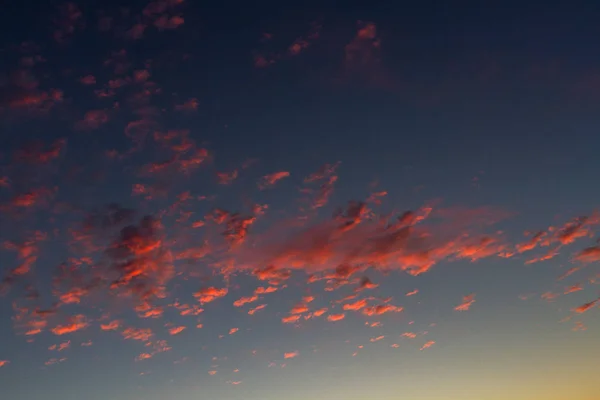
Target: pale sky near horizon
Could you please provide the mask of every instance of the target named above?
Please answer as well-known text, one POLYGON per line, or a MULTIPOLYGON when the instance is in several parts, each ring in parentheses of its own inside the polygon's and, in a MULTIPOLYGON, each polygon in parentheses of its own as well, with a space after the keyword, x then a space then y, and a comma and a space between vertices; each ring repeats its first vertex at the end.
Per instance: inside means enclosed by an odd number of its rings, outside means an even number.
POLYGON ((12 2, 0 25, 0 381, 5 398, 68 400, 254 399, 437 400, 593 400, 600 389, 596 376, 600 262, 597 170, 600 57, 594 48, 600 4, 551 1, 542 6, 510 2, 483 7, 478 1, 450 7, 439 2, 319 2, 293 5, 282 2, 211 4, 187 0, 43 2, 12 2))

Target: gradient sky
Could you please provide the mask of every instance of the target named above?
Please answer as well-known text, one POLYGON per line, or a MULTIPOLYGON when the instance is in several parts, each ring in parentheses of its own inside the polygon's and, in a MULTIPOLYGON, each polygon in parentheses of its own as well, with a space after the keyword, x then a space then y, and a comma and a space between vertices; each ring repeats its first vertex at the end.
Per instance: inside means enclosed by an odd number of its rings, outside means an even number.
POLYGON ((288 399, 593 400, 600 390, 597 378, 600 250, 595 232, 600 229, 598 209, 600 54, 594 46, 599 33, 600 5, 591 1, 505 2, 300 2, 220 3, 185 0, 48 2, 14 1, 0 17, 0 372, 2 398, 59 400, 288 399))

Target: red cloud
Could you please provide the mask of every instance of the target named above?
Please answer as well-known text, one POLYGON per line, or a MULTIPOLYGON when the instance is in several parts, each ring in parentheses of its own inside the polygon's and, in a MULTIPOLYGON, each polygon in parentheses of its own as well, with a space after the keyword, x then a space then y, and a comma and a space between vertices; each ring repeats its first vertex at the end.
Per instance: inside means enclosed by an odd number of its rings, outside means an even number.
POLYGON ((192 98, 181 104, 175 106, 175 110, 180 111, 188 111, 186 112, 196 111, 198 107, 199 103, 197 99, 196 98, 192 98))
POLYGON ((15 160, 25 162, 42 164, 47 163, 59 157, 61 153, 66 146, 66 139, 60 139, 55 141, 45 150, 41 142, 36 142, 32 143, 28 146, 17 151, 15 155, 15 160))
POLYGON ((230 172, 217 172, 218 183, 224 185, 228 185, 232 183, 238 176, 238 170, 234 170, 230 172))
POLYGON ((35 206, 41 204, 53 194, 53 191, 46 188, 38 188, 27 192, 19 194, 13 197, 11 202, 13 206, 17 207, 26 208, 35 206))
POLYGON ((258 187, 262 190, 266 189, 272 186, 277 182, 285 178, 290 176, 290 173, 286 171, 279 171, 281 172, 277 172, 267 175, 263 176, 263 177, 258 184, 258 187))
POLYGON ((82 129, 94 130, 99 128, 103 125, 107 123, 109 119, 109 113, 105 110, 92 110, 85 113, 83 118, 84 119, 77 123, 77 128, 82 129))
POLYGON ((85 85, 91 85, 96 84, 96 78, 92 75, 88 75, 81 78, 80 77, 80 82, 85 85))
POLYGON ((184 24, 184 20, 182 17, 178 16, 169 17, 165 15, 163 15, 156 20, 155 19, 154 25, 160 30, 175 29, 184 24))

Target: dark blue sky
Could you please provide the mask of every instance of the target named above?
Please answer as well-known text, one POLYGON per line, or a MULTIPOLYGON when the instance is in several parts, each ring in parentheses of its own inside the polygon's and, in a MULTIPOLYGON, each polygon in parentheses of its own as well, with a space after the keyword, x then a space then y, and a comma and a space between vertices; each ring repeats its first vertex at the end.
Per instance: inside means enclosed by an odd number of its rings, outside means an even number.
POLYGON ((593 2, 387 2, 215 3, 183 1, 80 2, 76 3, 13 1, 0 20, 0 270, 2 281, 0 304, 0 376, 7 398, 116 400, 213 397, 232 399, 398 399, 497 400, 534 398, 592 400, 599 387, 593 376, 598 326, 598 208, 600 55, 596 48, 600 5, 593 2))

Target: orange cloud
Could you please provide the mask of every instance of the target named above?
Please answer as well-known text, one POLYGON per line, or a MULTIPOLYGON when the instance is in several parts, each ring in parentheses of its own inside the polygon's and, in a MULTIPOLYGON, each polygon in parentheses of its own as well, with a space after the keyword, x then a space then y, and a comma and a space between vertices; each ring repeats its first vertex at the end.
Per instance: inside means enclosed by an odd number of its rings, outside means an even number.
POLYGON ((303 39, 297 39, 289 48, 288 50, 290 55, 294 56, 300 54, 303 50, 308 48, 310 43, 303 39))
POLYGON ((134 309, 138 312, 138 316, 142 318, 158 318, 162 316, 164 312, 164 310, 160 307, 153 307, 149 304, 148 303, 144 303, 134 309))
POLYGON ((118 320, 114 320, 106 324, 101 324, 100 326, 102 330, 107 331, 111 331, 116 330, 120 327, 120 323, 118 320))
POLYGON ((258 311, 263 309, 268 305, 264 304, 260 304, 262 305, 259 305, 254 308, 249 310, 248 313, 249 315, 253 315, 258 311))
MULTIPOLYGON (((246 247, 239 255, 241 264, 267 265, 268 267, 255 270, 255 274, 261 279, 288 279, 290 269, 303 269, 310 272, 334 270, 341 265, 348 265, 347 270, 353 272, 358 265, 373 265, 386 270, 401 269, 415 276, 429 271, 434 265, 443 260, 451 261, 465 258, 474 261, 500 254, 505 249, 500 240, 486 235, 478 235, 476 225, 469 230, 469 219, 459 220, 461 211, 446 210, 438 218, 438 222, 434 225, 425 223, 426 218, 417 225, 406 225, 403 219, 395 219, 391 216, 383 220, 361 222, 349 230, 341 229, 337 218, 312 225, 307 224, 286 235, 264 235, 264 242, 255 241, 252 249, 246 247)), ((478 219, 485 219, 487 210, 478 211, 478 219)), ((496 219, 495 210, 489 210, 489 219, 496 219)), ((319 178, 320 174, 307 178, 308 182, 319 178)), ((369 281, 364 281, 365 287, 373 287, 369 281)))
POLYGON ((309 311, 309 308, 304 304, 299 304, 295 306, 294 306, 290 312, 292 314, 300 314, 305 313, 309 311))
POLYGON ((56 350, 57 351, 61 351, 65 350, 69 348, 71 344, 71 341, 66 341, 68 342, 64 342, 57 345, 56 344, 49 347, 48 349, 52 351, 56 350))
POLYGON ((555 299, 560 295, 555 293, 550 292, 546 292, 541 295, 541 298, 550 301, 555 299))
POLYGON ((595 300, 578 307, 572 310, 576 313, 580 313, 578 314, 584 313, 589 310, 593 308, 597 305, 600 300, 600 298, 595 300))
POLYGON ((343 307, 344 310, 350 310, 357 311, 366 307, 368 303, 366 299, 362 299, 357 301, 353 303, 344 304, 343 307))
POLYGON ((577 321, 576 323, 575 321, 575 326, 571 329, 574 331, 583 331, 587 330, 587 328, 581 321, 577 321))
POLYGON ((568 294, 579 291, 583 290, 583 288, 581 284, 576 284, 565 289, 564 293, 565 295, 568 294))
POLYGON ((248 297, 243 297, 235 301, 233 304, 236 307, 240 307, 246 304, 252 303, 258 300, 258 296, 256 295, 248 297))
POLYGON ((318 317, 319 317, 325 314, 328 310, 327 308, 320 308, 322 309, 315 310, 312 314, 313 316, 318 317))
POLYGON ((296 357, 300 354, 299 353, 298 351, 294 351, 292 352, 288 352, 284 353, 284 359, 291 359, 296 357))
POLYGON ((194 293, 194 297, 196 297, 200 303, 204 304, 212 302, 217 299, 223 297, 228 294, 228 289, 226 288, 207 287, 198 291, 198 292, 194 293))
POLYGON ((542 231, 536 233, 530 240, 524 243, 516 245, 516 250, 520 253, 521 253, 532 250, 542 243, 542 239, 546 236, 546 232, 542 231))
POLYGON ((341 313, 339 314, 330 314, 327 318, 327 320, 333 322, 342 320, 345 318, 345 314, 341 313))
POLYGON ((259 287, 255 289, 254 293, 258 295, 261 294, 275 293, 278 289, 277 287, 270 286, 266 288, 262 287, 259 287))
POLYGON ((48 321, 44 319, 40 319, 42 320, 32 320, 27 322, 26 325, 27 330, 24 332, 25 336, 32 336, 40 334, 47 327, 48 321))
POLYGON ((76 287, 63 294, 61 294, 59 298, 61 303, 64 304, 76 304, 80 303, 81 297, 85 296, 88 292, 88 290, 83 288, 78 288, 76 287))
POLYGON ((463 297, 463 302, 459 305, 454 308, 457 311, 465 311, 469 310, 471 306, 475 301, 475 296, 476 295, 472 294, 463 297))
POLYGON ((59 325, 50 330, 56 335, 62 335, 72 333, 86 328, 90 325, 86 320, 85 316, 80 314, 75 316, 71 318, 69 323, 64 325, 59 325))
POLYGON ((282 318, 282 322, 285 323, 293 323, 298 322, 301 317, 301 315, 292 315, 282 318))
POLYGON ((125 329, 122 333, 122 335, 125 339, 138 340, 136 341, 148 342, 153 336, 153 332, 149 329, 139 329, 130 327, 125 329))
POLYGON ((435 343, 435 341, 429 341, 425 343, 420 349, 421 350, 427 349, 428 348, 434 345, 435 343))
POLYGON ((588 263, 600 261, 600 246, 592 246, 594 247, 589 247, 581 251, 575 256, 575 260, 586 263, 588 263))
POLYGON ((169 329, 169 334, 172 335, 176 335, 180 333, 187 328, 184 326, 176 326, 178 327, 173 327, 169 329))
POLYGON ((48 366, 60 363, 66 361, 67 359, 68 358, 64 357, 59 359, 55 358, 52 358, 45 362, 45 365, 48 366))
POLYGON ((384 304, 386 305, 380 305, 364 308, 362 312, 364 315, 371 316, 375 316, 382 315, 389 312, 401 312, 403 311, 403 307, 399 307, 388 304, 384 304))
POLYGON ((363 277, 359 285, 359 290, 368 289, 374 289, 378 287, 379 285, 372 282, 371 281, 368 277, 363 277))
POLYGON ((140 361, 152 358, 152 354, 146 353, 142 353, 136 357, 136 361, 140 361))
POLYGON ((166 285, 175 274, 172 254, 163 241, 163 226, 157 218, 147 215, 136 225, 128 225, 120 231, 118 237, 113 242, 107 253, 112 261, 112 267, 120 276, 110 284, 111 289, 117 290, 145 301, 153 297, 161 297, 166 285))

